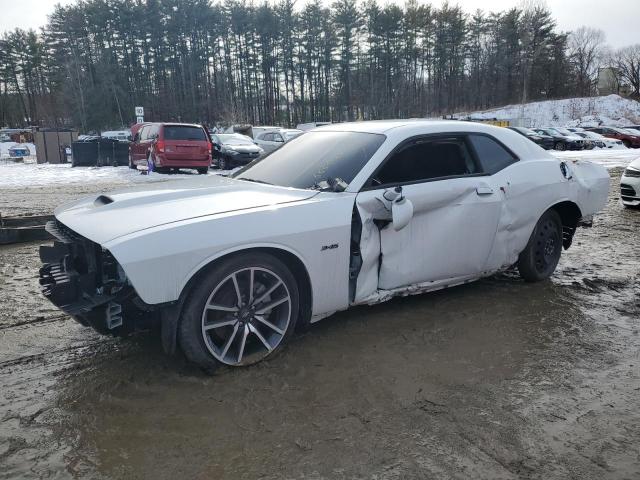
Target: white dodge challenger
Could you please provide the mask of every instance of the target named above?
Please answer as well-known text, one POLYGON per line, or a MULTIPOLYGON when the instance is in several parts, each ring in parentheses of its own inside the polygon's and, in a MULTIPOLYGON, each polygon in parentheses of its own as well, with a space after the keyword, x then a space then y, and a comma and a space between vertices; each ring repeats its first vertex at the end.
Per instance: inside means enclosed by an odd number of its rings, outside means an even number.
POLYGON ((126 332, 144 320, 160 324, 164 349, 171 353, 179 346, 188 359, 209 370, 220 364, 236 366, 256 363, 282 347, 295 329, 355 305, 377 303, 398 295, 410 295, 466 283, 515 266, 526 281, 546 280, 555 270, 563 248, 570 247, 576 227, 590 224, 593 215, 603 208, 608 197, 609 175, 603 167, 585 161, 561 162, 521 135, 507 129, 466 122, 417 120, 346 123, 321 127, 296 138, 266 158, 253 162, 229 178, 211 175, 191 180, 167 182, 86 198, 58 209, 48 229, 56 238, 52 246, 41 246, 41 284, 46 297, 81 323, 106 333, 126 332))

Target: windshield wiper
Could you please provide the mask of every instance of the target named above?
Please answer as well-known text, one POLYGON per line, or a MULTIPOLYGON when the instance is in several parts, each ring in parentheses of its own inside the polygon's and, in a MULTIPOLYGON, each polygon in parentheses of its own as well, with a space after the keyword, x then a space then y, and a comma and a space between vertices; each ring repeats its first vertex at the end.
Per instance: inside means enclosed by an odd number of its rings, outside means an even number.
POLYGON ((264 184, 268 185, 272 185, 274 184, 261 180, 259 180, 250 178, 240 177, 242 178, 238 178, 238 180, 242 180, 250 182, 264 184))

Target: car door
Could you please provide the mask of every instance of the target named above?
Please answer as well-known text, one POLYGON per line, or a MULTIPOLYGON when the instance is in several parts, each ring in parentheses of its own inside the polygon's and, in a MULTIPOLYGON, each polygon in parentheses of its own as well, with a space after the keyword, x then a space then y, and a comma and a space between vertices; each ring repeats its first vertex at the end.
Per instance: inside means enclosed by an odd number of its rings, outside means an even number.
POLYGON ((217 161, 220 155, 220 151, 222 146, 220 138, 215 134, 211 134, 212 150, 212 159, 216 161, 217 161))
POLYGON ((144 142, 146 138, 146 135, 149 129, 149 125, 143 125, 137 133, 134 139, 132 146, 132 158, 134 163, 138 164, 142 160, 146 160, 144 146, 144 142))
POLYGON ((465 134, 456 134, 414 138, 402 144, 382 163, 357 197, 356 204, 362 224, 361 245, 362 263, 354 299, 356 303, 365 299, 377 290, 388 290, 428 282, 436 282, 478 276, 482 273, 493 246, 503 199, 501 190, 480 164, 472 144, 465 134), (413 217, 405 228, 396 231, 390 221, 391 202, 387 200, 399 186, 401 194, 413 204, 413 217))
POLYGON ((276 142, 275 138, 276 132, 265 132, 258 136, 258 141, 256 142, 267 154, 272 152, 276 150, 282 143, 276 142))

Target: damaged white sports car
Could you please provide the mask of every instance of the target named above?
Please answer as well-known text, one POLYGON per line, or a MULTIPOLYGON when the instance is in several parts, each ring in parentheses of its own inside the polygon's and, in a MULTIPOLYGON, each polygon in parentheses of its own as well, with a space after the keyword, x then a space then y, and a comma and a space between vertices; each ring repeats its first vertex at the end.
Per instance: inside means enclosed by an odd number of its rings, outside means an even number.
POLYGON ((160 322, 165 350, 172 353, 178 344, 190 360, 208 369, 220 364, 245 365, 261 360, 281 347, 297 326, 306 325, 353 305, 378 303, 397 295, 415 294, 469 282, 515 265, 526 281, 544 280, 554 272, 563 248, 569 248, 577 226, 588 224, 608 199, 609 177, 605 169, 589 162, 561 162, 521 135, 510 130, 473 123, 419 120, 348 123, 322 127, 296 138, 271 155, 248 165, 230 178, 216 176, 150 185, 87 198, 56 210, 56 220, 47 227, 57 239, 52 246, 41 246, 43 292, 51 301, 85 325, 110 333, 126 332, 141 320, 160 322))

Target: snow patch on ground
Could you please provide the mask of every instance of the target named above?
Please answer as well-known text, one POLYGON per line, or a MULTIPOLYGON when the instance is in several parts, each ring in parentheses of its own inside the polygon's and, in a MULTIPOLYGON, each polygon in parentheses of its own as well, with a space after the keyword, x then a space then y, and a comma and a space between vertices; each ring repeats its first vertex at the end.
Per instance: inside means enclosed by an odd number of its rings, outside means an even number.
MULTIPOLYGON (((116 183, 129 184, 138 184, 192 178, 198 174, 186 170, 178 174, 166 174, 152 173, 148 176, 127 167, 73 167, 69 164, 17 164, 0 164, 0 188, 24 188, 38 186, 52 186, 74 184, 112 184, 116 183)), ((229 173, 213 169, 209 174, 229 173)))
POLYGON ((640 102, 624 98, 614 94, 609 96, 576 98, 528 103, 523 105, 511 105, 500 108, 477 112, 467 112, 454 115, 459 118, 468 117, 474 119, 523 120, 523 126, 538 127, 548 126, 591 127, 600 125, 621 126, 640 124, 640 102))

